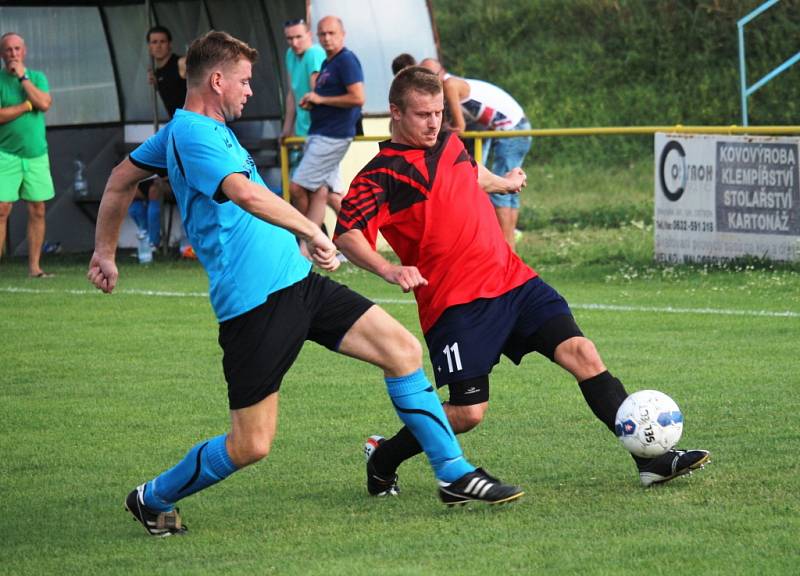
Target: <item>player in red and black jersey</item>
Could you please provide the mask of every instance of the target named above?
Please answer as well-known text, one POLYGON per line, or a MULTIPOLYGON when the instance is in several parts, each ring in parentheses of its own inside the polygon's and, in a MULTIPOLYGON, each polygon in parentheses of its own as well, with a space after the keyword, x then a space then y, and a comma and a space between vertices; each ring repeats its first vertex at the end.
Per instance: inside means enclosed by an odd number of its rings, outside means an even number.
MULTIPOLYGON (((446 308, 484 298, 492 298, 503 294, 537 276, 508 246, 499 228, 490 224, 496 219, 487 195, 477 184, 478 168, 458 138, 452 133, 442 131, 430 148, 418 148, 390 141, 381 143, 381 151, 359 174, 351 185, 347 206, 343 206, 338 231, 359 229, 374 249, 378 228, 405 265, 415 267, 428 282, 415 289, 423 331, 427 332, 446 308)), ((508 179, 496 178, 481 166, 485 177, 504 190, 517 191, 524 183, 524 174, 517 168, 508 179)))
MULTIPOLYGON (((620 381, 608 372, 592 342, 581 333, 565 300, 517 256, 506 243, 486 193, 517 193, 525 184, 525 174, 518 168, 501 177, 474 163, 455 134, 440 132, 443 106, 442 88, 437 76, 421 67, 408 67, 395 76, 389 95, 392 123, 392 140, 381 143, 379 154, 359 172, 343 202, 334 240, 350 261, 415 294, 422 328, 429 348, 437 386, 448 385, 450 394, 445 409, 454 431, 467 432, 481 422, 489 401, 489 374, 503 353, 518 365, 526 353, 538 352, 572 373, 593 413, 613 432, 616 411, 628 394, 620 381), (399 257, 402 264, 394 266, 374 249, 379 230, 399 257)), ((365 447, 368 457, 368 487, 371 494, 395 493, 378 489, 396 477, 396 468, 405 460, 421 452, 412 434, 405 428, 388 441, 373 436, 365 447)), ((643 485, 664 482, 702 466, 710 457, 706 450, 673 450, 655 459, 635 458, 643 485)))

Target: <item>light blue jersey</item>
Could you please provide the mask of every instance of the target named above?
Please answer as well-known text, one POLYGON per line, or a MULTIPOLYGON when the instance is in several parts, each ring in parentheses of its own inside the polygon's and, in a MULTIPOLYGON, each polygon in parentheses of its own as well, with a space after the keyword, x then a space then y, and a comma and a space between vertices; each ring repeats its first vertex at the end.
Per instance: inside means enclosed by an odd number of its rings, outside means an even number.
POLYGON ((264 303, 270 294, 295 283, 307 276, 311 265, 300 253, 295 236, 287 230, 260 220, 230 201, 221 191, 221 183, 229 174, 240 173, 264 187, 264 192, 269 193, 257 171, 251 156, 241 147, 232 131, 223 123, 193 112, 178 109, 172 121, 163 129, 144 143, 130 155, 135 164, 158 168, 166 164, 171 184, 189 241, 208 274, 211 304, 220 322, 240 315, 264 303))
POLYGON ((133 164, 143 169, 165 175, 167 171, 167 160, 166 156, 167 144, 171 131, 172 123, 170 122, 162 126, 159 131, 137 147, 129 156, 133 164))

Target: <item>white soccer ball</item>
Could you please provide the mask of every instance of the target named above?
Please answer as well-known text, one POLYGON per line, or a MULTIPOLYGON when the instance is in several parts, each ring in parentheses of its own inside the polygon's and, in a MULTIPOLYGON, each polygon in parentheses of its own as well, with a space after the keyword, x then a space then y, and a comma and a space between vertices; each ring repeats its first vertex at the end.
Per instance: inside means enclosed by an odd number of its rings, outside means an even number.
POLYGON ((683 416, 677 404, 666 394, 653 390, 642 390, 629 395, 618 409, 615 420, 615 433, 627 450, 636 456, 650 458, 660 456, 674 447, 680 439, 683 431, 683 416))

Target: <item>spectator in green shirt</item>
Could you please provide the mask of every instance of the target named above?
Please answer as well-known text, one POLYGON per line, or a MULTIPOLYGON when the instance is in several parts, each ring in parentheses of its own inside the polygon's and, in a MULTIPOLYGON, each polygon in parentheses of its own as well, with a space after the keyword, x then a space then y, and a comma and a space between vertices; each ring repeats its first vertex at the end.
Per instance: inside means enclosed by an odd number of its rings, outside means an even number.
POLYGON ((44 116, 52 102, 45 73, 25 68, 26 48, 24 40, 18 33, 10 32, 0 36, 0 52, 4 65, 0 73, 0 256, 5 243, 8 219, 14 203, 20 199, 26 201, 28 208, 28 222, 27 229, 29 276, 37 278, 50 277, 40 268, 40 256, 45 236, 45 201, 54 197, 54 189, 49 166, 44 116))

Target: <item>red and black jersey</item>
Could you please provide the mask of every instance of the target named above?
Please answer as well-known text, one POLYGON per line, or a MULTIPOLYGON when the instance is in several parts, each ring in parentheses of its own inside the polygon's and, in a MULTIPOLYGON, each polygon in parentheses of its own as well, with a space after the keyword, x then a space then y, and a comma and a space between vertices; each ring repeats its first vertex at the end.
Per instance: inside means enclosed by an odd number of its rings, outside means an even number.
POLYGON ((386 141, 380 143, 380 153, 358 173, 343 201, 335 236, 356 228, 363 233, 374 249, 379 230, 399 257, 403 265, 416 266, 429 283, 415 290, 423 332, 427 332, 446 308, 481 298, 491 298, 505 293, 538 275, 510 249, 504 238, 488 196, 477 182, 477 167, 460 140, 450 132, 442 132, 434 146, 427 149, 411 147, 386 141))

